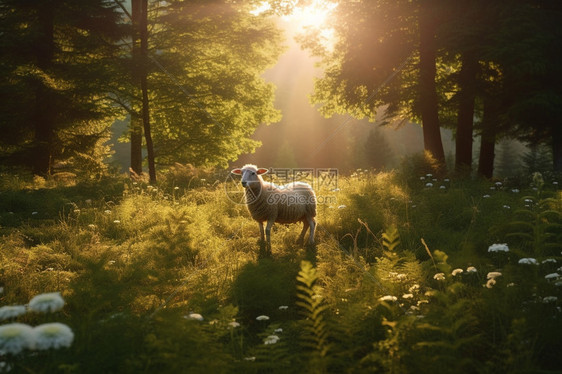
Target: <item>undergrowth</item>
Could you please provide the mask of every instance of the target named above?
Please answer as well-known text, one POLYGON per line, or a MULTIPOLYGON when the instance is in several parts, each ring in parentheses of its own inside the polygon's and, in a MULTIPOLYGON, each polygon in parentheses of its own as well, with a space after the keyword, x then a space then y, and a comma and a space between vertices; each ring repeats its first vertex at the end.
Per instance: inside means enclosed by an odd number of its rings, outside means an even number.
MULTIPOLYGON (((228 198, 224 184, 212 173, 178 166, 158 187, 139 181, 108 180, 103 183, 56 187, 45 183, 19 185, 17 178, 8 180, 0 194, 0 307, 24 304, 38 293, 59 292, 67 302, 56 318, 71 327, 75 335, 73 346, 53 351, 49 362, 29 350, 16 355, 1 351, 4 337, 0 335, 0 372, 135 373, 141 372, 238 373, 351 373, 374 372, 399 373, 437 372, 441 373, 556 372, 562 369, 558 346, 562 322, 561 301, 562 195, 555 181, 529 177, 532 184, 516 185, 497 182, 435 178, 429 169, 417 176, 395 172, 374 174, 363 169, 338 180, 337 188, 319 186, 317 246, 294 245, 301 228, 297 225, 276 225, 272 231, 272 254, 260 248, 258 225, 250 219, 245 206, 228 198)), ((5 317, 0 324, 41 322, 41 316, 5 317)))

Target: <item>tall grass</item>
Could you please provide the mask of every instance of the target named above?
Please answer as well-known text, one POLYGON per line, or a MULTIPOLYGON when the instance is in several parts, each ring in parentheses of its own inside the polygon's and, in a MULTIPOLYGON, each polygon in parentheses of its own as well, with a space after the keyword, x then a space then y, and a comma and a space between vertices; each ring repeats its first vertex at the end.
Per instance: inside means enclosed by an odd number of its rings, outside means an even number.
MULTIPOLYGON (((228 199, 223 182, 209 171, 202 173, 179 167, 157 187, 141 182, 114 180, 73 186, 21 183, 15 178, 0 192, 0 306, 22 304, 38 293, 60 291, 67 303, 56 319, 71 327, 76 335, 72 347, 52 351, 47 365, 44 356, 30 350, 15 356, 0 353, 0 360, 15 371, 96 373, 181 372, 229 373, 376 372, 554 372, 562 368, 557 346, 562 325, 561 298, 562 194, 552 180, 513 185, 483 181, 436 178, 430 168, 416 176, 412 170, 376 174, 363 170, 338 180, 338 188, 319 188, 317 195, 328 198, 318 208, 317 246, 296 246, 300 226, 275 225, 272 235, 272 255, 265 255, 258 241, 259 231, 245 207, 228 199), (492 244, 504 244, 508 251, 489 251, 492 244)), ((33 324, 43 322, 39 316, 27 315, 0 321, 3 325, 15 321, 33 324)))

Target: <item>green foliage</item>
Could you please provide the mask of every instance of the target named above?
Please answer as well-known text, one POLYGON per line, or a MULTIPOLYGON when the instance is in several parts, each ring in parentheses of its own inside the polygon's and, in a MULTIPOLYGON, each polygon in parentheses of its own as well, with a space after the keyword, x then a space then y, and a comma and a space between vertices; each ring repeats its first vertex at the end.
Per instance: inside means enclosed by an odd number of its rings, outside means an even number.
POLYGON ((314 353, 311 360, 311 371, 314 370, 324 373, 325 369, 320 369, 325 366, 330 348, 328 341, 329 340, 328 329, 323 315, 327 307, 323 302, 322 295, 322 290, 320 286, 316 284, 318 278, 316 270, 309 261, 301 261, 301 269, 297 277, 297 298, 296 305, 301 307, 300 313, 303 317, 302 325, 304 331, 301 338, 304 349, 312 349, 314 353))
MULTIPOLYGON (((35 355, 28 351, 7 359, 16 371, 117 372, 243 372, 248 373, 353 372, 479 372, 556 371, 561 364, 557 347, 561 327, 559 257, 560 193, 547 177, 532 181, 537 190, 521 185, 520 191, 483 181, 443 180, 424 175, 404 179, 399 173, 372 173, 361 170, 349 177, 342 177, 337 191, 321 188, 316 192, 338 198, 319 205, 317 246, 301 248, 293 243, 301 227, 275 225, 270 256, 260 258, 259 229, 244 207, 227 199, 223 183, 197 185, 180 183, 176 172, 157 186, 119 181, 75 187, 51 187, 39 181, 40 189, 11 187, 0 192, 1 204, 16 200, 21 207, 12 221, 2 221, 0 249, 0 306, 24 304, 37 293, 60 291, 67 303, 55 317, 72 328, 76 338, 71 347, 35 355), (49 213, 49 217, 22 214, 35 204, 49 213), (489 246, 499 242, 507 252, 489 252, 489 246)), ((45 316, 29 314, 15 319, 32 325, 45 322, 45 316)))

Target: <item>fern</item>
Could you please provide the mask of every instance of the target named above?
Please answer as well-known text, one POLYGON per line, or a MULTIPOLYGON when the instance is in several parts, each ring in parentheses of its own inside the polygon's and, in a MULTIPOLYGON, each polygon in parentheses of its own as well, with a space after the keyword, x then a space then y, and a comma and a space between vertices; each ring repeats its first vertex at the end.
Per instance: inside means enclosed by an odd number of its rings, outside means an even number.
POLYGON ((298 300, 296 304, 301 307, 300 314, 304 317, 303 324, 305 332, 302 337, 302 343, 304 347, 314 350, 321 358, 325 358, 329 351, 328 336, 328 329, 324 317, 324 313, 326 306, 323 302, 321 294, 322 288, 316 284, 318 277, 315 269, 309 261, 301 261, 301 269, 297 277, 297 296, 298 300))
POLYGON ((387 228, 387 229, 382 235, 383 241, 383 245, 386 250, 393 253, 400 243, 400 239, 398 229, 394 225, 387 228))

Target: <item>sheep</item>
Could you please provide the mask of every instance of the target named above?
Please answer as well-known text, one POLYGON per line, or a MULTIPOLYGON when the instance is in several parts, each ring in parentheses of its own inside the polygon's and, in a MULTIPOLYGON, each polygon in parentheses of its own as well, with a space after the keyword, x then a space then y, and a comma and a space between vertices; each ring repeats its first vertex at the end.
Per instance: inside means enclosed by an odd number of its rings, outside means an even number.
POLYGON ((309 184, 301 182, 293 182, 282 186, 278 186, 272 183, 263 181, 262 175, 267 173, 269 169, 259 168, 254 165, 248 164, 240 168, 232 169, 233 174, 242 176, 241 183, 245 190, 246 203, 251 216, 259 224, 261 241, 264 242, 264 228, 263 223, 267 222, 265 229, 265 238, 267 245, 271 246, 270 237, 271 228, 275 222, 285 224, 303 221, 303 228, 296 243, 303 243, 306 232, 310 227, 308 243, 313 245, 316 225, 316 197, 312 188, 309 184))

